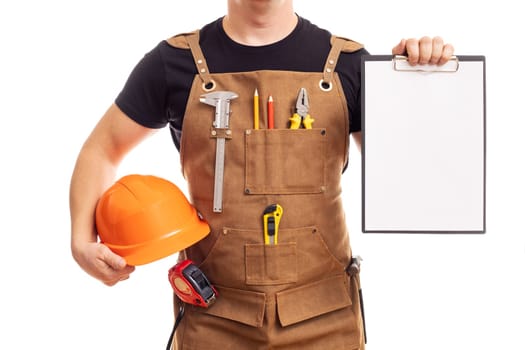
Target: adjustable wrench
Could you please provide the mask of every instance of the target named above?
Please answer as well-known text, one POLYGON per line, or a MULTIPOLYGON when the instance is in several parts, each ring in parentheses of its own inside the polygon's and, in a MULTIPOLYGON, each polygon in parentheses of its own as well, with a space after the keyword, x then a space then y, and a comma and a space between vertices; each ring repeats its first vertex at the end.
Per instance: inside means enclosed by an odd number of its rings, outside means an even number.
MULTIPOLYGON (((238 97, 236 93, 228 91, 217 91, 200 96, 200 102, 216 107, 215 108, 215 117, 212 125, 214 129, 229 129, 230 105, 230 101, 238 97)), ((214 184, 214 188, 213 211, 218 213, 222 212, 223 181, 224 175, 224 164, 225 142, 225 135, 221 133, 221 134, 217 136, 216 143, 215 175, 214 184)), ((226 130, 226 133, 231 132, 230 130, 226 130)))

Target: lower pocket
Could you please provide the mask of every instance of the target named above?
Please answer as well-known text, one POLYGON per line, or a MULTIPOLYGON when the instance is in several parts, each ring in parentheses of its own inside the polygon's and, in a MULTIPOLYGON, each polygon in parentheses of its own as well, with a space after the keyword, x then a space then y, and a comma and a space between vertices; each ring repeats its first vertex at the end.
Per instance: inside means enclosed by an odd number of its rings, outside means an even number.
POLYGON ((245 244, 246 285, 276 285, 297 282, 298 275, 297 268, 297 245, 295 242, 283 243, 274 245, 260 244, 245 244))
POLYGON ((349 293, 348 277, 344 274, 331 277, 299 287, 280 292, 276 294, 278 315, 281 325, 285 327, 350 306, 352 303, 349 293))
POLYGON ((219 285, 215 285, 218 291, 218 297, 215 303, 208 308, 188 306, 183 322, 184 326, 178 336, 178 343, 181 350, 228 349, 260 349, 264 348, 264 327, 266 297, 264 293, 224 287, 219 285))
POLYGON ((198 309, 198 311, 211 315, 230 320, 254 327, 262 327, 264 317, 266 297, 264 293, 230 288, 219 286, 215 286, 218 291, 218 297, 215 303, 207 309, 198 309))

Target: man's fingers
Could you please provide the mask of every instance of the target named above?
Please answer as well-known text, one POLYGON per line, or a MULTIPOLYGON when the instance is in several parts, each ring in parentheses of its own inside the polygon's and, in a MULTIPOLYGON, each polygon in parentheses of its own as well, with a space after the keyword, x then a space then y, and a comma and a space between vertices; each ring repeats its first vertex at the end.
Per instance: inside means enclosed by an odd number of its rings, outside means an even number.
POLYGON ((392 49, 392 54, 395 55, 406 55, 406 41, 407 40, 403 39, 392 49))
POLYGON ((443 46, 442 55, 438 62, 437 63, 438 65, 442 65, 448 62, 453 55, 454 53, 454 48, 451 44, 447 44, 443 46))
POLYGON ((126 274, 119 277, 114 278, 103 281, 104 284, 108 286, 113 286, 117 284, 119 282, 124 281, 130 278, 130 274, 126 274))
POLYGON ((135 270, 134 266, 127 265, 125 259, 114 253, 110 249, 103 245, 103 251, 101 259, 103 264, 106 266, 105 275, 102 279, 103 283, 109 286, 113 286, 119 282, 125 280, 129 278, 131 273, 135 270))
POLYGON ((118 283, 119 282, 126 280, 130 278, 130 274, 135 270, 135 267, 131 266, 127 265, 129 266, 126 266, 122 269, 117 271, 108 266, 107 270, 103 278, 101 278, 102 282, 108 286, 112 286, 118 283))
POLYGON ((422 65, 427 64, 429 63, 432 55, 433 47, 433 41, 430 37, 426 36, 420 39, 419 44, 419 59, 417 63, 422 65))
POLYGON ((441 58, 443 51, 444 44, 442 38, 438 36, 439 37, 434 37, 432 40, 432 44, 431 55, 429 61, 430 64, 437 64, 441 58))
POLYGON ((103 252, 103 256, 102 258, 105 263, 113 269, 118 271, 123 269, 125 268, 127 264, 125 260, 125 259, 114 253, 108 248, 106 247, 105 251, 103 252))
POLYGON ((419 49, 419 40, 414 38, 411 38, 406 40, 406 51, 408 59, 409 64, 414 65, 418 64, 419 60, 419 54, 420 56, 419 49))
MULTIPOLYGON (((443 65, 453 56, 454 52, 453 46, 449 44, 445 44, 442 38, 438 36, 432 38, 427 36, 425 36, 418 40, 414 38, 407 39, 405 45, 406 49, 405 49, 409 64, 414 65, 420 64, 418 65, 432 64, 443 65)), ((397 48, 399 45, 392 50, 397 48)))

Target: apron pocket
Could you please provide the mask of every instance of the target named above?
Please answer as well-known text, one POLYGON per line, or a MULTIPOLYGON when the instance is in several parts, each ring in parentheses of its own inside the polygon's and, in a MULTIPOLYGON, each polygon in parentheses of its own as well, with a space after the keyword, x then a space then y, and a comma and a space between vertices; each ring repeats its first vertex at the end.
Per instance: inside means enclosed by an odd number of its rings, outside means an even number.
POLYGON ((326 146, 326 129, 299 129, 295 130, 285 129, 259 130, 247 130, 245 134, 245 154, 246 158, 245 181, 245 194, 301 194, 320 193, 324 192, 326 187, 325 172, 326 146))
POLYGON ((280 323, 284 327, 298 323, 352 305, 352 301, 349 295, 348 277, 346 275, 338 275, 296 288, 287 290, 276 294, 278 315, 280 323))
POLYGON ((295 242, 290 242, 286 243, 281 243, 273 245, 263 244, 245 244, 246 285, 276 285, 296 282, 298 277, 297 268, 297 251, 295 242))
POLYGON ((215 303, 206 309, 200 308, 195 308, 200 312, 237 322, 254 327, 262 327, 265 309, 265 294, 258 292, 216 286, 218 293, 215 303))

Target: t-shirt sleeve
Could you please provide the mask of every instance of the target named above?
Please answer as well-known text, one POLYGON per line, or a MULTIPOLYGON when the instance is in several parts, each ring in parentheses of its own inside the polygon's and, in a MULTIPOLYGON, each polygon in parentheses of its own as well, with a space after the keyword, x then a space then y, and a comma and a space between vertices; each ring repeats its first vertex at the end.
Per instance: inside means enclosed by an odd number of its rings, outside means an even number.
POLYGON ((361 59, 363 55, 367 55, 368 51, 362 47, 360 50, 350 53, 343 52, 340 57, 339 61, 337 65, 338 69, 337 70, 341 76, 341 81, 346 99, 349 113, 350 133, 361 131, 361 117, 362 113, 361 108, 361 59))
POLYGON ((150 128, 163 128, 168 122, 167 118, 166 105, 167 87, 164 64, 159 47, 159 45, 143 57, 134 68, 128 78, 123 88, 115 100, 115 104, 129 117, 143 126, 150 128))
POLYGON ((361 105, 360 90, 358 94, 357 100, 354 106, 354 109, 349 112, 351 116, 350 129, 350 133, 357 132, 361 131, 361 105))

